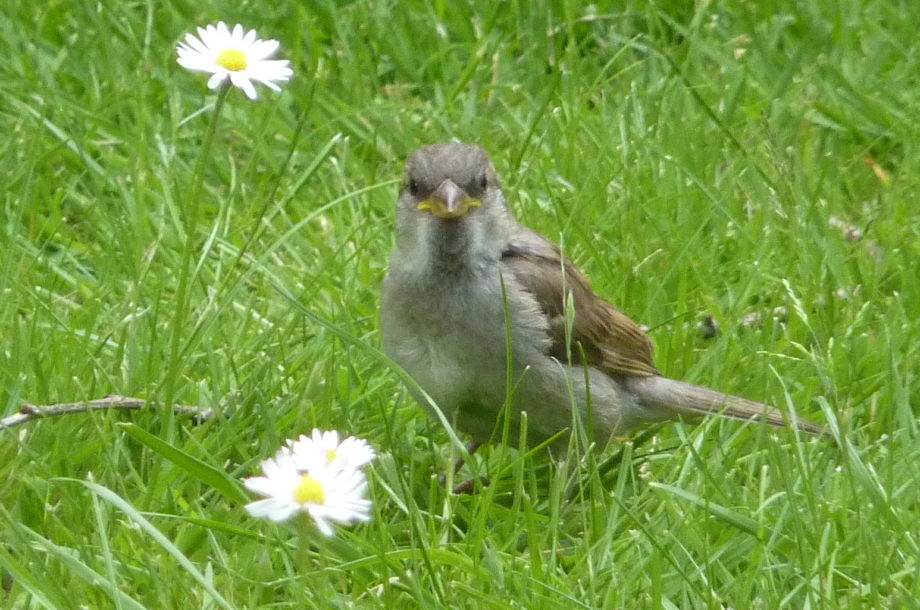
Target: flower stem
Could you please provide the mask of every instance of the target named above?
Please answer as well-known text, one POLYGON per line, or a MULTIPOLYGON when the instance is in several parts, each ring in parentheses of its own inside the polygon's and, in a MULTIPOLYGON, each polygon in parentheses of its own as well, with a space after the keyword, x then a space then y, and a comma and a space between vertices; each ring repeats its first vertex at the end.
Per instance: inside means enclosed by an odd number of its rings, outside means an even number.
POLYGON ((323 535, 319 533, 310 516, 306 512, 297 516, 296 525, 298 539, 297 544, 297 568, 301 576, 298 580, 298 590, 303 593, 304 606, 316 606, 319 600, 334 600, 334 591, 329 586, 324 573, 325 563, 324 558, 323 535))
MULTIPOLYGON (((170 409, 177 393, 177 382, 182 360, 182 344, 185 333, 188 314, 190 308, 189 287, 195 275, 191 264, 193 253, 196 249, 197 230, 200 220, 201 209, 200 200, 205 179, 205 170, 215 136, 220 115, 230 88, 225 84, 217 95, 212 114, 195 167, 187 199, 183 198, 185 202, 184 227, 185 236, 179 270, 179 280, 176 296, 176 308, 172 323, 169 357, 166 375, 163 386, 165 393, 163 400, 165 408, 170 409)), ((168 430, 172 429, 170 416, 168 430)))
POLYGON ((310 549, 312 538, 313 528, 309 515, 305 514, 298 515, 296 527, 298 535, 298 566, 302 574, 308 574, 313 571, 313 562, 310 555, 310 549))

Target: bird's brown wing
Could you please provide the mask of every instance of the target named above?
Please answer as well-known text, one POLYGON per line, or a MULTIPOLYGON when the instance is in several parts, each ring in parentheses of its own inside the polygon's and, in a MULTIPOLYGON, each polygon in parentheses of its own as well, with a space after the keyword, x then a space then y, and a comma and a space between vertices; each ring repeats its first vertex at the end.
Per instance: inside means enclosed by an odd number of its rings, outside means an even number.
POLYGON ((581 360, 583 351, 587 363, 613 375, 652 376, 659 374, 653 362, 653 343, 633 321, 594 293, 588 280, 574 264, 563 258, 557 246, 539 235, 529 231, 510 242, 502 256, 503 269, 513 274, 518 283, 532 294, 550 320, 550 331, 553 342, 550 354, 564 362, 567 357, 565 300, 567 293, 571 294, 575 314, 570 334, 571 359, 575 361, 581 360))

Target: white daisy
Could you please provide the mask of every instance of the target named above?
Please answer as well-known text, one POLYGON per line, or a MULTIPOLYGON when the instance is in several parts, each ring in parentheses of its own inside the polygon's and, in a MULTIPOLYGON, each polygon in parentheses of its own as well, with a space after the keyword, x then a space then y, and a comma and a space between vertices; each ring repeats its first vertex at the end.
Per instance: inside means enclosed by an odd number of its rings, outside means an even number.
POLYGON ((322 432, 317 429, 313 429, 311 438, 303 434, 295 441, 287 441, 298 467, 305 468, 316 460, 329 466, 341 465, 343 467, 360 468, 371 462, 375 457, 375 452, 365 440, 354 437, 349 437, 340 442, 337 431, 322 432))
POLYGON ((245 31, 240 24, 235 25, 231 33, 225 23, 219 22, 216 26, 212 25, 197 28, 198 36, 189 33, 177 48, 179 65, 189 70, 210 73, 208 88, 215 89, 229 77, 231 83, 242 90, 251 100, 257 97, 253 81, 259 82, 276 91, 280 91, 279 83, 287 82, 293 75, 289 60, 271 60, 267 59, 280 47, 277 40, 258 40, 255 30, 245 31))
POLYGON ((299 513, 307 513, 312 517, 321 533, 330 537, 334 532, 330 522, 347 523, 370 521, 371 501, 363 497, 367 489, 367 480, 362 470, 341 465, 326 466, 325 460, 316 460, 305 469, 299 469, 290 448, 284 447, 273 457, 262 462, 263 476, 244 479, 244 486, 251 491, 267 497, 248 504, 245 509, 253 516, 279 522, 285 521, 299 513))

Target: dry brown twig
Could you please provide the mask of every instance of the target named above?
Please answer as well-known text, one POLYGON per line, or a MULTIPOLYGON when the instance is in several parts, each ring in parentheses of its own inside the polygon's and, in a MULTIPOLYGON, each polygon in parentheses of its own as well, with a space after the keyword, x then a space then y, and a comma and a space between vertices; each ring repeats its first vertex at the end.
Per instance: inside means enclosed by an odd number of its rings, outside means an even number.
MULTIPOLYGON (((18 413, 0 419, 0 430, 25 424, 36 419, 55 417, 76 413, 83 413, 96 410, 116 410, 133 411, 152 407, 153 403, 144 399, 114 395, 110 395, 100 399, 70 403, 62 403, 39 406, 28 404, 22 406, 18 413)), ((182 405, 173 405, 172 410, 178 414, 193 415, 200 421, 206 421, 215 415, 215 409, 182 405)))

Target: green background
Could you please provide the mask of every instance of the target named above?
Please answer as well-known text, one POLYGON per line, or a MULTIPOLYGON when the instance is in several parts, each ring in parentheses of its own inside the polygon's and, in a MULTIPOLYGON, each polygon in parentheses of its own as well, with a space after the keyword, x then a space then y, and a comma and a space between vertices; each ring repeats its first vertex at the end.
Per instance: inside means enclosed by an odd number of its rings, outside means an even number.
POLYGON ((4 571, 3 607, 467 607, 472 608, 917 607, 920 486, 917 416, 920 214, 917 210, 920 3, 900 1, 497 2, 85 2, 5 0, 0 21, 0 408, 7 417, 26 404, 48 405, 119 394, 219 410, 204 425, 166 410, 77 414, 0 431, 0 564, 4 571), (723 421, 666 426, 610 448, 578 448, 554 464, 541 452, 483 451, 462 474, 487 473, 493 484, 473 496, 449 496, 438 482, 455 452, 443 428, 428 420, 378 353, 378 295, 393 240, 393 209, 404 158, 417 146, 455 138, 488 148, 517 217, 563 245, 601 294, 651 331, 659 367, 667 375, 772 403, 828 425, 842 442, 806 441, 787 431, 723 421), (367 438, 381 455, 369 472, 375 520, 325 540, 299 541, 293 528, 249 519, 237 479, 254 474, 283 441, 315 427, 367 438), (278 40, 296 75, 280 94, 261 87, 257 103, 231 90, 206 157, 202 148, 216 95, 175 63, 175 45, 193 28, 222 20, 278 40), (697 326, 709 314, 721 325, 718 337, 708 339, 697 326))

